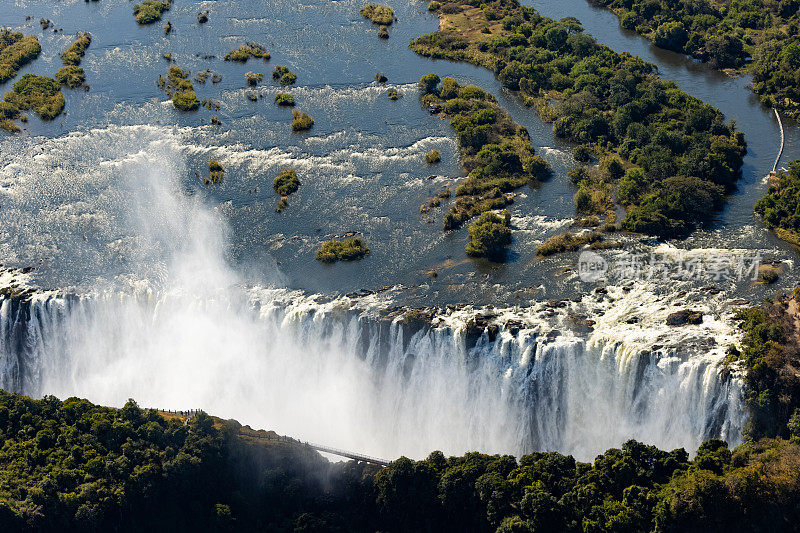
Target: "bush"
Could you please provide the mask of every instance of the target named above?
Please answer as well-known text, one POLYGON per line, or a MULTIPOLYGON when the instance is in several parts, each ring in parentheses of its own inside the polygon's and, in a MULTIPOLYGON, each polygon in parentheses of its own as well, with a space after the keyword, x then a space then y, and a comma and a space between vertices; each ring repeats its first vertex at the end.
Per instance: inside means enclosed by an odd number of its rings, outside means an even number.
POLYGON ((209 167, 209 179, 205 183, 212 183, 217 184, 221 182, 224 176, 224 169, 220 163, 216 160, 211 160, 208 165, 209 167))
POLYGON ((175 108, 181 111, 192 111, 198 109, 200 105, 200 101, 198 100, 194 91, 192 90, 182 90, 180 91, 176 91, 172 96, 172 103, 175 108))
POLYGON ((426 163, 430 165, 437 163, 441 161, 441 156, 440 151, 436 149, 433 149, 426 153, 425 157, 426 163))
POLYGON ((594 232, 585 233, 578 235, 567 232, 549 238, 537 248, 536 254, 540 256, 546 256, 569 251, 576 251, 584 246, 599 243, 602 239, 601 234, 594 232))
POLYGON ((384 25, 378 27, 377 33, 379 37, 380 38, 384 39, 388 39, 389 37, 388 26, 382 26, 384 25))
POLYGON ((387 26, 392 24, 394 20, 394 14, 392 8, 384 5, 376 4, 368 4, 359 11, 363 16, 376 24, 387 26))
POLYGON ((211 13, 207 10, 208 11, 200 12, 197 15, 197 22, 200 24, 204 24, 208 22, 209 18, 209 13, 211 13))
POLYGON ((434 11, 438 10, 441 6, 441 3, 436 0, 432 0, 428 5, 428 11, 434 11))
POLYGON ((435 74, 428 74, 421 77, 418 83, 419 89, 422 95, 431 94, 437 94, 437 89, 440 82, 440 78, 435 74))
POLYGON ((273 185, 274 190, 280 197, 288 196, 297 191, 300 185, 300 182, 294 169, 287 169, 282 171, 281 171, 275 179, 273 185))
POLYGON ((291 94, 287 93, 277 93, 275 97, 275 102, 278 106, 282 106, 291 107, 295 105, 295 99, 291 94))
POLYGON ((388 80, 387 76, 381 73, 376 73, 374 80, 379 83, 384 83, 388 81, 388 80))
POLYGON ((477 257, 499 258, 504 254, 507 246, 511 243, 510 214, 505 210, 503 219, 490 212, 482 213, 476 222, 469 227, 469 241, 466 247, 466 254, 470 256, 477 257))
POLYGON ((293 120, 291 126, 293 131, 297 132, 302 131, 308 130, 314 125, 314 121, 312 117, 305 113, 298 110, 293 110, 293 120))
POLYGON ((332 263, 340 260, 345 261, 351 261, 361 259, 370 253, 369 249, 363 241, 359 237, 355 237, 342 241, 332 240, 324 242, 318 250, 316 254, 316 259, 322 262, 332 263))
POLYGON ((388 89, 387 94, 388 98, 393 101, 399 99, 400 95, 400 93, 395 88, 392 88, 388 89))
POLYGON ((245 75, 248 85, 252 86, 256 85, 263 80, 263 76, 261 73, 251 72, 247 72, 245 75))
POLYGON ((58 70, 56 74, 56 78, 59 83, 73 89, 79 87, 85 83, 85 75, 84 71, 81 67, 73 65, 67 65, 58 70))
POLYGON ((7 92, 4 96, 4 101, 21 110, 34 110, 43 120, 51 120, 58 116, 63 110, 65 101, 58 82, 52 78, 30 74, 24 74, 21 79, 14 83, 12 91, 7 92))
POLYGON ((159 20, 164 12, 170 9, 170 0, 163 1, 153 0, 145 0, 140 4, 134 5, 133 11, 137 23, 144 25, 153 23, 159 20))

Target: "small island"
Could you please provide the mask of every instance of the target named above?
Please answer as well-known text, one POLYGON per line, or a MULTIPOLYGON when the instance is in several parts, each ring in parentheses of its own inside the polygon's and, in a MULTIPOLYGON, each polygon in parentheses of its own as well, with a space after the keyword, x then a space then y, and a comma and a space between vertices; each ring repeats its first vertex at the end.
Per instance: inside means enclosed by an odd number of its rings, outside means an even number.
POLYGON ((192 111, 198 109, 201 103, 197 98, 194 89, 193 84, 189 79, 189 72, 182 69, 176 66, 171 66, 168 71, 168 75, 165 80, 161 75, 158 80, 157 85, 170 96, 174 107, 181 111, 192 111))
POLYGON ((291 124, 291 127, 294 132, 299 132, 307 130, 311 128, 314 124, 313 118, 309 115, 301 111, 297 110, 293 110, 293 120, 291 124))
POLYGON ((85 79, 85 71, 79 66, 81 62, 86 50, 91 43, 91 36, 87 31, 79 36, 76 40, 65 52, 61 54, 61 60, 64 65, 56 74, 56 78, 61 84, 73 89, 84 85, 85 79))
POLYGON ((274 100, 278 106, 291 107, 295 106, 295 99, 291 94, 287 93, 277 93, 274 100))
POLYGON ((136 22, 141 25, 151 24, 160 20, 164 12, 169 10, 171 6, 171 0, 165 0, 161 1, 157 0, 145 0, 140 4, 134 5, 133 10, 136 22))
POLYGON ((369 249, 362 239, 357 237, 353 237, 342 241, 336 240, 330 240, 323 243, 316 253, 316 260, 326 263, 331 263, 339 261, 353 261, 361 259, 370 253, 369 249))
POLYGON ((279 65, 274 68, 274 70, 272 74, 272 78, 279 81, 279 83, 283 86, 293 85, 296 81, 297 77, 287 66, 283 65, 279 65))
POLYGON ((270 59, 270 55, 262 45, 253 42, 249 42, 227 53, 224 57, 224 61, 231 61, 245 63, 251 58, 260 58, 266 61, 270 59))
POLYGON ((3 83, 15 77, 19 69, 37 58, 41 52, 41 47, 36 36, 25 36, 20 32, 13 32, 7 28, 3 27, 0 31, 0 83, 3 83))

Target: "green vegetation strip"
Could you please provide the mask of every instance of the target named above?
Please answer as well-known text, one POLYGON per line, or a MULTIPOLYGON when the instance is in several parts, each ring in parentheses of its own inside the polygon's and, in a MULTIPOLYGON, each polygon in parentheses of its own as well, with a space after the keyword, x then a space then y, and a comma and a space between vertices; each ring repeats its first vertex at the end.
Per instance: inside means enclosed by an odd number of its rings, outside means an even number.
POLYGON ((493 70, 505 87, 519 92, 529 105, 535 106, 541 117, 553 123, 555 135, 576 143, 588 145, 600 156, 618 156, 625 172, 620 176, 577 183, 596 204, 615 202, 627 210, 622 224, 623 229, 665 237, 685 235, 704 222, 722 205, 725 193, 732 190, 740 175, 745 146, 743 135, 725 122, 721 112, 682 92, 674 83, 662 80, 654 74, 654 67, 627 53, 618 54, 598 43, 573 19, 555 21, 541 16, 532 8, 523 7, 515 0, 497 0, 489 4, 461 0, 440 5, 437 11, 441 20, 438 32, 415 39, 410 46, 420 55, 473 63, 493 70))
POLYGON ((91 36, 87 31, 79 36, 76 40, 61 56, 62 61, 64 65, 56 74, 56 78, 61 84, 73 89, 82 86, 85 81, 85 74, 83 68, 79 67, 86 50, 91 43, 91 36))
POLYGON ((19 69, 23 66, 37 58, 41 51, 38 39, 34 36, 25 36, 19 32, 14 32, 4 27, 0 29, 0 83, 3 83, 15 77, 19 69))
POLYGON ((496 532, 743 531, 791 531, 796 527, 800 505, 800 418, 790 430, 790 440, 766 439, 743 445, 732 451, 718 439, 705 442, 691 461, 685 450, 664 451, 632 440, 597 456, 591 464, 554 452, 534 452, 519 457, 473 452, 449 458, 436 450, 424 460, 397 459, 385 468, 354 462, 330 463, 298 441, 199 413, 194 417, 139 408, 131 399, 120 409, 102 407, 74 397, 61 401, 49 395, 39 400, 0 391, 0 523, 5 531, 272 531, 455 531, 496 532))
POLYGON ((31 110, 35 112, 44 120, 53 120, 64 110, 65 100, 58 82, 52 78, 30 74, 24 74, 21 79, 14 83, 13 89, 4 95, 4 101, 0 107, 0 127, 12 132, 20 131, 18 127, 11 121, 15 118, 20 117, 19 110, 31 110))
POLYGON ((595 4, 610 9, 619 16, 623 28, 639 33, 660 47, 689 55, 706 62, 716 69, 743 69, 753 75, 753 89, 764 103, 774 106, 796 119, 800 119, 800 77, 797 73, 800 68, 800 3, 796 0, 735 0, 722 2, 715 0, 651 0, 644 2, 633 2, 626 0, 591 0, 595 4))
POLYGON ((271 56, 261 44, 250 42, 240 46, 240 48, 228 52, 224 57, 224 61, 246 62, 251 58, 260 58, 266 60, 270 60, 271 56))

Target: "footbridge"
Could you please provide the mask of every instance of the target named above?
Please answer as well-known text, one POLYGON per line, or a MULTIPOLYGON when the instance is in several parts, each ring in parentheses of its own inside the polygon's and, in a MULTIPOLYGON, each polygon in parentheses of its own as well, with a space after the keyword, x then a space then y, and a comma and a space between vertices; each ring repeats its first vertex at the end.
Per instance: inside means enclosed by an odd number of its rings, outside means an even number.
MULTIPOLYGON (((261 439, 276 442, 283 442, 306 446, 320 452, 326 453, 357 461, 385 467, 389 465, 391 461, 355 452, 348 451, 323 445, 300 440, 289 437, 277 435, 273 436, 268 433, 262 433, 255 432, 251 433, 247 433, 247 437, 261 439)), ((198 409, 183 411, 176 411, 164 409, 156 409, 161 413, 179 417, 183 420, 185 426, 191 419, 203 411, 198 409)))

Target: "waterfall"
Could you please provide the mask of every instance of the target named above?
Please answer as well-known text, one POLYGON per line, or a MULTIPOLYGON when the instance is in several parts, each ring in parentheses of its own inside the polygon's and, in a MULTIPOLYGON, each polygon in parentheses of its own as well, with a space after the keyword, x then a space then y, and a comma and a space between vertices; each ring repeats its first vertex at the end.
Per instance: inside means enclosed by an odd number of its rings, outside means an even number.
MULTIPOLYGON (((211 413, 307 440, 386 457, 423 457, 436 448, 453 455, 473 450, 520 455, 535 450, 569 452, 584 460, 632 438, 670 449, 682 446, 693 452, 704 439, 719 437, 738 444, 745 416, 741 380, 722 366, 726 345, 709 341, 723 322, 708 321, 703 328, 659 334, 656 326, 631 326, 608 312, 599 314, 595 330, 584 334, 564 328, 572 310, 543 305, 523 310, 448 309, 421 323, 404 320, 404 314, 375 301, 367 304, 346 298, 327 299, 279 289, 249 289, 232 299, 221 294, 203 300, 177 293, 158 297, 95 296, 82 298, 44 295, 27 300, 4 298, 0 310, 0 383, 4 388, 32 395, 83 396, 103 404, 120 405, 133 396, 142 406, 181 409, 197 405, 211 413), (672 345, 655 344, 671 337, 672 345)), ((624 301, 608 302, 609 309, 620 309, 624 301)))

